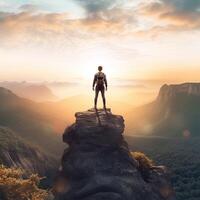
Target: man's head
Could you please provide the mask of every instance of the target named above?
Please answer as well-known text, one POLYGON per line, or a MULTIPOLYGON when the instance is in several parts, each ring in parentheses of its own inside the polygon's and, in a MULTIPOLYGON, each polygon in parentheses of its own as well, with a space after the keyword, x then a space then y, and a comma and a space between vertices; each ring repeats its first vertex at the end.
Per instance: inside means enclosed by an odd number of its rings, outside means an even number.
POLYGON ((98 71, 102 71, 103 67, 102 66, 98 66, 98 71))

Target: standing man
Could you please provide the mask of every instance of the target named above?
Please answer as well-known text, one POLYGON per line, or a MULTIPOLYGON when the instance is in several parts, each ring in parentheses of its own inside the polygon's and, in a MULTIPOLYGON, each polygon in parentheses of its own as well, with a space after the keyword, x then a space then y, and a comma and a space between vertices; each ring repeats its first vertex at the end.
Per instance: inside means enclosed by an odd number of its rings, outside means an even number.
POLYGON ((105 88, 107 91, 107 82, 106 75, 102 72, 103 68, 104 67, 100 66, 98 68, 98 73, 95 74, 93 82, 93 90, 95 90, 94 108, 97 109, 97 102, 99 91, 100 91, 102 96, 104 109, 106 109, 106 105, 105 92, 105 88))

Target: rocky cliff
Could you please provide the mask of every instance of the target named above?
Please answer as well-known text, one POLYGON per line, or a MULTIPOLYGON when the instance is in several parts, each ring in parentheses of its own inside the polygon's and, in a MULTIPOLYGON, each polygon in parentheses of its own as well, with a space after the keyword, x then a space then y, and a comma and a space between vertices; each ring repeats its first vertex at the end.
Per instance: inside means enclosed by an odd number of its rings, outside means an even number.
POLYGON ((160 90, 158 96, 156 100, 148 104, 135 108, 126 116, 129 126, 127 132, 131 135, 157 135, 167 137, 182 137, 186 138, 195 137, 199 137, 200 131, 200 83, 182 83, 184 84, 170 85, 163 85, 160 90))
POLYGON ((168 173, 165 168, 159 167, 151 167, 147 168, 143 166, 145 162, 134 158, 129 150, 128 146, 123 137, 124 125, 123 116, 113 115, 108 108, 107 111, 101 110, 96 111, 92 109, 85 112, 76 113, 76 122, 65 130, 63 137, 63 141, 69 145, 64 152, 62 159, 62 165, 60 174, 56 180, 54 188, 56 199, 63 200, 117 200, 174 200, 174 195, 173 190, 170 184, 168 173))
POLYGON ((162 86, 159 93, 158 98, 159 101, 166 101, 174 97, 175 97, 180 94, 190 95, 199 96, 200 98, 200 83, 185 83, 181 84, 168 85, 166 84, 162 86))

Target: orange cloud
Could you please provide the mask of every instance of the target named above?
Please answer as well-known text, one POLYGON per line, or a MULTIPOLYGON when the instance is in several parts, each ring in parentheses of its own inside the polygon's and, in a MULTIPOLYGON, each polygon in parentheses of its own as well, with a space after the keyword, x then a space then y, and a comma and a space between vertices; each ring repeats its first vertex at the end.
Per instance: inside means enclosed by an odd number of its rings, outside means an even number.
POLYGON ((61 40, 61 41, 70 39, 75 41, 75 40, 83 38, 90 38, 94 36, 102 36, 117 35, 125 34, 128 30, 130 26, 135 27, 135 20, 130 11, 118 9, 117 8, 108 11, 100 12, 90 15, 85 18, 77 19, 71 19, 69 14, 65 13, 44 13, 32 12, 28 11, 17 13, 8 13, 0 12, 0 41, 5 44, 9 43, 15 44, 32 42, 41 43, 52 41, 56 42, 57 39, 61 40))
POLYGON ((40 42, 40 39, 44 39, 51 36, 55 37, 55 36, 59 37, 60 34, 64 33, 67 28, 67 25, 65 25, 65 20, 67 16, 66 14, 35 14, 28 12, 22 12, 17 14, 13 13, 1 13, 0 16, 1 20, 0 21, 0 28, 1 26, 0 34, 1 42, 6 43, 21 43, 34 41, 36 42, 40 42))

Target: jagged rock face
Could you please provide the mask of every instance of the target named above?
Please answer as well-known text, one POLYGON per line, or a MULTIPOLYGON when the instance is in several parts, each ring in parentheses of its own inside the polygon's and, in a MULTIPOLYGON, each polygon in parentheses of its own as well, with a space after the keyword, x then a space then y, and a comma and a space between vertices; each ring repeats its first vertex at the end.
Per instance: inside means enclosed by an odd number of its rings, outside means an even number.
POLYGON ((200 97, 200 83, 183 83, 185 84, 169 85, 166 84, 162 86, 159 93, 158 98, 159 101, 164 101, 164 102, 171 99, 172 98, 177 96, 175 95, 182 94, 198 96, 200 97))
POLYGON ((69 146, 65 151, 62 158, 62 165, 61 176, 65 178, 66 186, 62 193, 56 195, 56 199, 63 200, 134 200, 170 200, 174 199, 173 195, 173 191, 166 177, 166 173, 162 170, 159 171, 154 169, 150 170, 148 180, 144 180, 139 170, 138 163, 131 155, 126 142, 123 138, 122 134, 124 130, 124 122, 123 117, 112 114, 110 110, 105 111, 103 110, 89 110, 86 112, 76 113, 76 122, 64 131, 63 139, 69 146))

